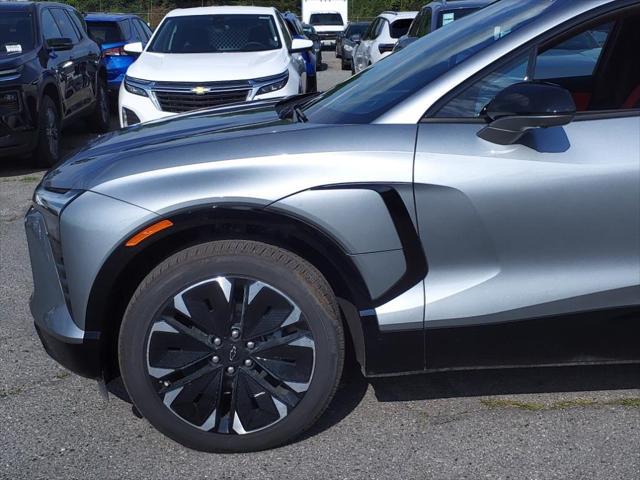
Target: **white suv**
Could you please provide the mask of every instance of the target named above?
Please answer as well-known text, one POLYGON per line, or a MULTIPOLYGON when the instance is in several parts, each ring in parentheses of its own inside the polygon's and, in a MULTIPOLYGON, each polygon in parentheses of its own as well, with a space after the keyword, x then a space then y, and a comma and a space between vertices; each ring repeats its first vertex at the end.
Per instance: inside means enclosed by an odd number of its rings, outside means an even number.
POLYGON ((162 21, 145 49, 138 42, 124 47, 127 52, 140 55, 129 69, 119 92, 119 110, 121 126, 126 126, 197 109, 214 107, 250 100, 287 96, 304 92, 306 88, 306 71, 301 52, 312 47, 314 43, 305 39, 292 39, 279 12, 273 8, 247 7, 205 7, 171 11, 162 21))
POLYGON ((390 11, 379 14, 371 24, 363 36, 353 55, 353 72, 357 73, 380 60, 391 53, 399 38, 407 33, 412 22, 418 12, 393 12, 390 11))

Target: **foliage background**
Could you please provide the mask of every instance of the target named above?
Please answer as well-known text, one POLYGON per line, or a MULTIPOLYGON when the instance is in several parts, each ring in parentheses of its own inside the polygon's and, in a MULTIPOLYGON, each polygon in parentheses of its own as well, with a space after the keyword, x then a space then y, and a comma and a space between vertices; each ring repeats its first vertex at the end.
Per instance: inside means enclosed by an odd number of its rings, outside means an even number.
MULTIPOLYGON (((301 4, 300 0, 224 0, 220 1, 202 0, 58 0, 72 5, 82 12, 119 12, 136 13, 155 27, 164 16, 168 10, 175 8, 182 8, 198 6, 221 5, 241 5, 274 6, 283 12, 292 11, 300 14, 301 4)), ((373 18, 383 10, 417 10, 430 0, 349 0, 349 16, 351 20, 373 18)))

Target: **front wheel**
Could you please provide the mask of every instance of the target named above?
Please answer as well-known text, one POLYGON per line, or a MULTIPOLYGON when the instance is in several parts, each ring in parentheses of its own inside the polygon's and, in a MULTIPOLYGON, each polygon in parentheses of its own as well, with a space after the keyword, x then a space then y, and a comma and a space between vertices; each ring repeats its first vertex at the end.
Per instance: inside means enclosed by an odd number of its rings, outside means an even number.
POLYGON ((258 242, 226 240, 191 247, 170 257, 151 272, 135 292, 124 316, 119 339, 119 360, 124 384, 137 409, 160 431, 185 446, 202 451, 251 451, 274 447, 290 440, 312 425, 322 413, 335 392, 341 375, 344 353, 344 338, 335 298, 325 279, 311 264, 288 251, 258 242))
POLYGON ((35 165, 40 167, 49 168, 56 164, 60 158, 60 145, 61 121, 59 112, 56 104, 52 98, 46 94, 42 99, 38 116, 38 121, 37 144, 33 154, 33 160, 35 165))
POLYGON ((110 107, 106 81, 100 78, 97 81, 95 105, 91 121, 92 130, 98 133, 107 133, 110 129, 110 107))

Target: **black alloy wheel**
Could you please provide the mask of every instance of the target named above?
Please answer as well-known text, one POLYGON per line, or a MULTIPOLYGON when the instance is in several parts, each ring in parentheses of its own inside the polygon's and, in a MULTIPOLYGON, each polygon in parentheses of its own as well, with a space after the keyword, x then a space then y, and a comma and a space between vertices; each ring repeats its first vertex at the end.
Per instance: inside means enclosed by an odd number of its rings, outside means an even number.
POLYGON ((164 434, 190 448, 210 452, 251 451, 274 447, 291 440, 313 424, 326 408, 338 385, 344 358, 344 334, 335 297, 324 277, 308 262, 288 251, 259 242, 239 240, 225 240, 190 247, 171 256, 149 273, 135 292, 125 313, 119 335, 119 360, 122 377, 130 397, 140 414, 164 434))
POLYGON ((281 421, 299 403, 309 386, 314 369, 315 343, 300 309, 282 293, 262 282, 246 278, 222 276, 196 284, 177 294, 170 302, 166 303, 153 322, 147 345, 147 367, 150 379, 155 385, 157 394, 165 405, 182 420, 202 430, 241 435, 260 430, 281 421))

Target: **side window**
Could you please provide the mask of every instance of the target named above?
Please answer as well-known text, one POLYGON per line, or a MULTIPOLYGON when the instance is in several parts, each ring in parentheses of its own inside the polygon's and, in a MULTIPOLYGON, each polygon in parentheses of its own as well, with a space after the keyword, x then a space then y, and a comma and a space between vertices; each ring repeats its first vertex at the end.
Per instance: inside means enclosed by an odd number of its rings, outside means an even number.
POLYGON ((277 12, 276 15, 277 22, 279 23, 283 38, 285 44, 288 49, 290 49, 292 44, 292 38, 286 25, 284 20, 279 12, 277 12))
POLYGON ((69 17, 63 9, 58 8, 50 10, 60 30, 62 37, 71 39, 75 43, 79 42, 80 38, 69 17))
MULTIPOLYGON (((570 91, 574 99, 578 111, 595 110, 590 108, 598 80, 597 75, 606 76, 607 72, 599 72, 598 65, 609 36, 615 22, 609 21, 568 36, 564 35, 541 46, 536 57, 534 73, 532 80, 547 81, 560 85, 570 91)), ((447 118, 476 118, 480 116, 483 109, 498 92, 513 84, 527 80, 527 72, 529 68, 529 53, 525 53, 503 66, 496 69, 471 85, 447 103, 437 112, 436 117, 447 118)))
POLYGON ((132 19, 131 21, 133 25, 133 28, 136 33, 136 35, 135 35, 142 43, 146 43, 148 40, 144 31, 139 23, 136 19, 132 19))
POLYGON ((289 19, 285 18, 284 20, 286 24, 287 28, 289 32, 292 36, 296 34, 295 28, 293 24, 289 19))
POLYGON ((431 32, 432 16, 432 8, 427 8, 420 24, 417 37, 423 37, 431 32))
POLYGON ((138 40, 136 33, 132 28, 131 23, 129 19, 124 19, 126 20, 119 21, 118 24, 123 39, 128 42, 132 40, 138 40))
POLYGON ((137 19, 133 21, 137 26, 142 36, 143 40, 145 43, 150 39, 151 35, 150 29, 141 20, 137 19))
POLYGON ((78 11, 74 9, 67 12, 71 18, 72 21, 80 35, 81 38, 86 36, 87 30, 86 23, 78 11))
POLYGON ((365 36, 364 40, 370 40, 375 39, 376 35, 375 33, 381 20, 377 17, 369 27, 365 36))
POLYGON ((372 33, 372 39, 375 39, 379 37, 382 32, 384 28, 388 23, 385 19, 378 19, 378 23, 377 23, 376 27, 372 33))
POLYGON ((420 11, 414 19, 409 29, 408 34, 409 37, 418 37, 418 33, 420 25, 423 19, 427 9, 425 8, 420 11))
POLYGON ((152 31, 147 24, 143 21, 139 19, 137 21, 141 28, 144 34, 146 35, 147 41, 150 39, 153 33, 152 31))
POLYGON ((527 53, 520 56, 506 65, 497 69, 476 82, 441 108, 435 116, 442 118, 475 118, 479 117, 482 110, 496 95, 498 92, 511 85, 525 80, 530 55, 527 53))
POLYGON ((41 20, 42 26, 41 24, 43 35, 45 40, 63 37, 49 9, 47 9, 42 11, 41 20))

